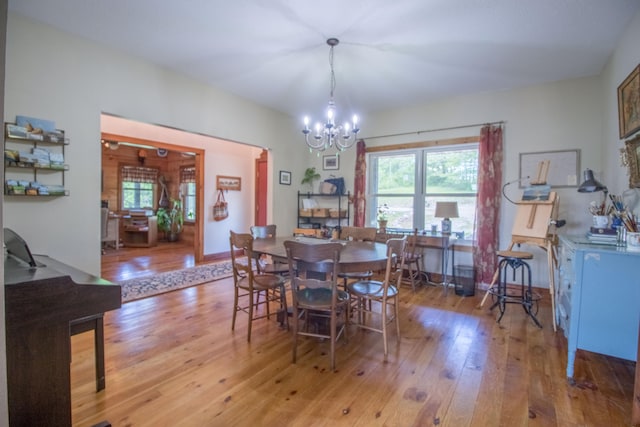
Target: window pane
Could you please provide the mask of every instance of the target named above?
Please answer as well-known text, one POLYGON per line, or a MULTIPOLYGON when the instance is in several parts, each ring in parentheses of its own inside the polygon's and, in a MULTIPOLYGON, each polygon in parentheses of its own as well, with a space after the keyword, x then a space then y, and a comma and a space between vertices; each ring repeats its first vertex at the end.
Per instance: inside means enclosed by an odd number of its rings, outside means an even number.
POLYGON ((122 181, 122 209, 131 209, 148 208, 153 209, 154 195, 154 184, 141 182, 122 181))
POLYGON ((182 185, 183 201, 184 210, 185 216, 185 221, 195 221, 196 217, 196 207, 195 182, 187 182, 182 185))
POLYGON ((429 233, 432 225, 436 225, 438 232, 442 230, 441 224, 442 218, 434 218, 436 203, 439 201, 457 201, 459 218, 450 218, 452 223, 451 230, 456 233, 464 233, 460 236, 466 239, 474 239, 474 228, 476 201, 476 196, 444 196, 440 197, 434 196, 426 197, 425 206, 425 228, 429 233))
POLYGON ((395 154, 393 155, 386 155, 378 157, 377 164, 377 169, 375 175, 377 177, 376 190, 375 192, 379 194, 413 194, 415 191, 415 178, 416 156, 413 154, 407 154, 401 155, 395 154))
POLYGON ((477 179, 478 149, 472 149, 441 151, 431 151, 425 152, 426 160, 426 173, 425 177, 426 181, 426 194, 439 194, 476 193, 477 189, 477 179))
MULTIPOLYGON (((414 196, 384 196, 373 199, 378 201, 376 206, 380 207, 386 204, 388 207, 388 217, 387 228, 413 229, 414 217, 414 196)), ((377 226, 377 215, 373 215, 370 222, 370 226, 377 226)))

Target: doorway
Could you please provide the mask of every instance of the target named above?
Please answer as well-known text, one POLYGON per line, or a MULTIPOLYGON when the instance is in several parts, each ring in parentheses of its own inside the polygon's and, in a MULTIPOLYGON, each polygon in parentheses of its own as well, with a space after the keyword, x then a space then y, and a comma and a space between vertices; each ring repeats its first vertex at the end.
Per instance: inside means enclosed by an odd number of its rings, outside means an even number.
MULTIPOLYGON (((124 166, 137 166, 158 170, 163 182, 157 182, 153 184, 154 189, 153 202, 151 208, 155 214, 160 204, 161 197, 165 191, 168 199, 180 198, 184 204, 185 198, 184 169, 190 169, 196 185, 191 185, 190 204, 193 210, 185 212, 184 225, 179 242, 169 244, 168 251, 179 253, 185 264, 202 262, 203 254, 202 234, 204 213, 202 188, 203 172, 203 150, 195 148, 107 133, 102 133, 102 177, 101 200, 108 205, 109 211, 118 216, 129 214, 123 201, 121 182, 121 171, 124 166)), ((140 258, 139 262, 132 262, 130 270, 120 272, 130 277, 137 276, 136 269, 147 275, 155 268, 149 269, 149 257, 164 252, 154 248, 128 248, 126 246, 119 249, 117 258, 124 262, 131 262, 129 255, 140 258)), ((107 264, 112 276, 114 257, 102 257, 101 264, 107 264)), ((167 244, 161 232, 158 236, 158 246, 163 246, 167 244)), ((125 265, 121 270, 127 270, 125 265)))

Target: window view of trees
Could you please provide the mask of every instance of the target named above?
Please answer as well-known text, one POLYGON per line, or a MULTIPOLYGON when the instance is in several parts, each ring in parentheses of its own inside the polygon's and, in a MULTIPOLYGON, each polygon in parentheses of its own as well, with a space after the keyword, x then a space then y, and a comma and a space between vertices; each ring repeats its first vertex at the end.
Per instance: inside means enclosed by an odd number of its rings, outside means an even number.
POLYGON ((154 184, 143 182, 122 181, 122 205, 123 209, 133 209, 146 208, 153 209, 154 203, 154 184))
POLYGON ((440 230, 441 218, 434 218, 436 201, 458 201, 459 218, 452 218, 452 231, 473 239, 477 188, 478 154, 477 143, 442 148, 427 148, 420 150, 409 150, 397 152, 371 154, 369 160, 369 190, 371 203, 369 207, 370 226, 376 226, 377 207, 385 204, 389 206, 387 228, 409 230, 417 229, 430 231, 433 223, 440 230))

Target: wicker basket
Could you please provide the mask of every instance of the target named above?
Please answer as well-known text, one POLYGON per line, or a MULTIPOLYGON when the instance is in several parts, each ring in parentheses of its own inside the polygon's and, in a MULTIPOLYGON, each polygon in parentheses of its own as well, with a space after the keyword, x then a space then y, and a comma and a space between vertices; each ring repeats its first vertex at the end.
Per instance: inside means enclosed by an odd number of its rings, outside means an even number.
POLYGON ((329 215, 329 209, 327 208, 314 208, 312 209, 313 217, 324 218, 328 217, 329 215))
POLYGON ((299 209, 299 216, 302 217, 312 217, 312 210, 310 209, 299 209))
POLYGON ((347 210, 345 209, 339 209, 341 210, 335 209, 330 209, 329 212, 329 216, 332 218, 346 218, 347 214, 347 210))

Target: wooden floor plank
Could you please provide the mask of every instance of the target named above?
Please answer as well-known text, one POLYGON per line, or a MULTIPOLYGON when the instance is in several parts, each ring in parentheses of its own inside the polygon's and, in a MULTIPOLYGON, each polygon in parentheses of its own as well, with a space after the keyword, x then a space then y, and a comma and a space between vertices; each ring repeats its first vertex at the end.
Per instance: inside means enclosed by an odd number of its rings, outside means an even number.
MULTIPOLYGON (((281 328, 275 320, 256 320, 251 343, 246 343, 246 317, 240 317, 235 332, 231 332, 232 279, 222 280, 124 304, 121 309, 105 314, 106 389, 96 394, 95 387, 92 332, 72 337, 72 409, 74 426, 89 426, 106 419, 116 427, 171 425, 196 426, 258 425, 263 426, 499 426, 504 425, 569 426, 629 425, 635 363, 578 350, 574 382, 566 380, 566 341, 561 330, 553 333, 549 296, 544 291, 538 316, 545 327, 538 329, 518 305, 509 305, 502 321, 498 325, 494 311, 476 308, 482 296, 462 297, 434 286, 420 287, 414 294, 408 287, 401 290, 401 339, 398 345, 392 332, 388 363, 383 363, 381 335, 349 328, 349 342, 341 342, 337 350, 337 372, 329 372, 328 344, 311 338, 300 343, 298 363, 291 364, 291 333, 281 328)), ((130 274, 152 274, 189 265, 188 255, 180 262, 179 245, 172 250, 159 249, 157 257, 126 261, 127 267, 119 269, 116 262, 108 263, 103 276, 117 281, 130 274)), ((125 249, 116 256, 126 260, 125 249)))

